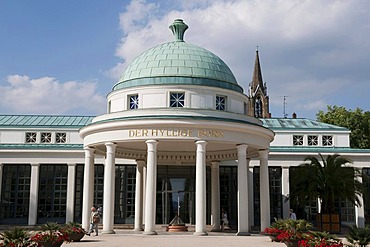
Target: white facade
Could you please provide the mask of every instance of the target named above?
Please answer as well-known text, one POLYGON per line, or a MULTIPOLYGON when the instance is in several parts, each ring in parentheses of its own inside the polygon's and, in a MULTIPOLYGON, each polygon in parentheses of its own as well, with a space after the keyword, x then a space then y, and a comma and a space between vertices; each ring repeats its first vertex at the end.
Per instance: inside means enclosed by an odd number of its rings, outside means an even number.
MULTIPOLYGON (((244 94, 225 62, 205 49, 183 42, 183 33, 174 41, 160 45, 146 51, 132 62, 107 97, 107 114, 95 117, 81 116, 23 116, 0 115, 0 224, 22 224, 33 225, 53 220, 60 222, 81 221, 84 228, 88 227, 91 206, 103 205, 103 233, 114 233, 114 224, 132 224, 134 229, 145 234, 156 234, 154 224, 167 225, 172 220, 174 208, 185 208, 180 216, 186 218, 186 223, 195 226, 195 235, 206 235, 206 225, 211 224, 214 231, 220 230, 220 207, 228 207, 231 222, 235 223, 238 235, 247 235, 254 230, 262 230, 269 225, 274 217, 287 218, 290 205, 286 199, 289 195, 289 168, 300 165, 306 156, 339 154, 351 158, 354 166, 370 172, 370 151, 351 149, 347 129, 306 119, 288 118, 256 118, 249 115, 253 98, 244 94)), ((342 208, 343 222, 355 222, 359 227, 365 224, 366 210, 369 206, 364 200, 364 205, 355 208, 352 204, 342 208)), ((257 87, 258 99, 268 103, 267 86, 257 87)), ((176 19, 174 24, 186 31, 187 25, 176 19)), ((257 115, 266 116, 265 108, 258 106, 257 115)), ((260 73, 259 61, 254 70, 260 73)))

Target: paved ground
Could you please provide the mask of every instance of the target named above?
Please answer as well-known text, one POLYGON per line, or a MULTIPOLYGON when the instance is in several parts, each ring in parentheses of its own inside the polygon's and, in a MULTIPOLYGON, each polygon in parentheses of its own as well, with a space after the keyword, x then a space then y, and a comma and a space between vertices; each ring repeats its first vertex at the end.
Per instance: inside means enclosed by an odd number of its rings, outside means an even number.
POLYGON ((216 247, 222 246, 239 247, 280 247, 287 246, 283 243, 271 242, 270 237, 257 234, 251 234, 251 236, 236 236, 234 232, 208 232, 208 236, 193 236, 194 231, 191 228, 189 232, 173 233, 166 232, 164 228, 158 226, 156 229, 158 235, 143 235, 142 232, 135 232, 130 229, 115 229, 116 234, 101 234, 98 236, 86 236, 79 242, 63 244, 62 247, 85 247, 89 246, 118 247, 124 246, 143 247, 216 247))
POLYGON ((116 247, 120 246, 149 247, 204 247, 213 246, 211 247, 224 246, 237 247, 241 246, 246 247, 267 246, 281 247, 286 245, 282 243, 278 243, 272 242, 268 236, 262 236, 258 234, 253 234, 250 236, 236 236, 235 233, 226 233, 222 232, 218 233, 210 232, 208 236, 194 236, 193 232, 181 233, 170 233, 158 231, 158 235, 143 235, 140 233, 136 233, 131 230, 115 230, 117 234, 101 234, 98 236, 86 236, 79 242, 64 244, 61 247, 71 247, 75 246, 82 247, 93 246, 116 247))

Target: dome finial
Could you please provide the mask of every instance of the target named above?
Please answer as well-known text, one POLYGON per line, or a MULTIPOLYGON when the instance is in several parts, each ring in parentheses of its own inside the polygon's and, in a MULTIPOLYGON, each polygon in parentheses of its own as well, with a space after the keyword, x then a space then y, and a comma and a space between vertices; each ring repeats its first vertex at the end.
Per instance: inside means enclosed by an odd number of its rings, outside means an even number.
POLYGON ((176 39, 176 41, 184 41, 184 34, 187 29, 188 29, 188 25, 185 24, 182 19, 177 19, 175 20, 174 20, 173 24, 169 26, 169 27, 174 35, 176 39))

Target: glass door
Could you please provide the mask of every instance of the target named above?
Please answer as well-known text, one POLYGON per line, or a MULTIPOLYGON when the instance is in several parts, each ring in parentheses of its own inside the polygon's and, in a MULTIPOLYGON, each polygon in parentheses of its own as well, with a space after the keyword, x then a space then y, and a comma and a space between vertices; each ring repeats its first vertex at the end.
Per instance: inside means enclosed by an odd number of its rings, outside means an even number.
POLYGON ((184 223, 190 224, 194 224, 194 192, 188 190, 188 179, 184 178, 171 178, 166 181, 164 180, 162 184, 163 185, 162 196, 162 221, 164 224, 168 224, 178 215, 184 223))

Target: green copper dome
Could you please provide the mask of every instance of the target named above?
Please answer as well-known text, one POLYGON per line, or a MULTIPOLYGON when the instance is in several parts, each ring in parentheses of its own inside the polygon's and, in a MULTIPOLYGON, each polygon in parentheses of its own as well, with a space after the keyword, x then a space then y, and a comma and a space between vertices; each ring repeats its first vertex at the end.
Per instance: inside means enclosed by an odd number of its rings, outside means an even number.
POLYGON ((200 85, 225 88, 240 92, 244 91, 238 84, 233 74, 227 65, 217 56, 205 49, 195 45, 184 42, 183 38, 187 25, 181 20, 177 19, 170 27, 175 36, 176 40, 156 46, 144 52, 133 60, 133 61, 127 68, 113 88, 113 91, 124 88, 149 85, 174 85, 178 84, 187 85, 200 85))

